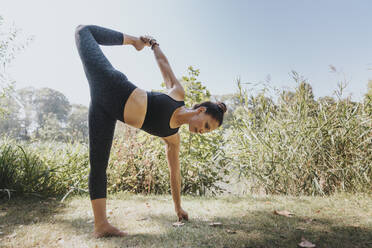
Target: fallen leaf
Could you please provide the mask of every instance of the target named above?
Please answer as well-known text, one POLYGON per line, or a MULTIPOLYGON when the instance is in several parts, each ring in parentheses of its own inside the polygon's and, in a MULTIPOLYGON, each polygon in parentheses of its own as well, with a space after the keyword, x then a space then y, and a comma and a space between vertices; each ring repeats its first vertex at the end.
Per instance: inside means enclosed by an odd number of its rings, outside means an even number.
POLYGON ((209 223, 209 226, 214 226, 212 227, 220 226, 223 224, 220 222, 211 222, 213 223, 209 223))
POLYGON ((186 223, 180 222, 176 222, 172 224, 174 227, 180 227, 184 225, 186 223))
POLYGON ((232 234, 236 234, 236 231, 227 229, 227 231, 226 229, 227 233, 232 234))
POLYGON ((287 217, 292 217, 294 214, 290 212, 285 210, 281 211, 274 210, 274 214, 287 217))
POLYGON ((317 246, 314 244, 302 237, 301 240, 301 242, 297 245, 304 248, 313 248, 317 246))

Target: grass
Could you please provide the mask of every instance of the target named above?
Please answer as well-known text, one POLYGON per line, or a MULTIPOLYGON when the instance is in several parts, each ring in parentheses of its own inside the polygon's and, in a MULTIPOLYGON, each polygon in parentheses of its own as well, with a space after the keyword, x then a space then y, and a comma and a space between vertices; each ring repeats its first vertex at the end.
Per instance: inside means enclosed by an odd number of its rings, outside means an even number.
POLYGON ((372 247, 372 200, 371 195, 363 194, 352 195, 340 194, 330 197, 249 196, 242 197, 226 196, 216 198, 208 197, 183 197, 183 206, 188 212, 191 220, 182 227, 174 228, 172 223, 177 221, 173 208, 173 204, 170 196, 149 196, 122 194, 116 194, 108 201, 109 219, 115 225, 129 232, 129 236, 122 238, 114 238, 94 239, 91 234, 93 226, 89 197, 76 196, 63 203, 52 199, 44 200, 21 198, 14 198, 7 202, 3 197, 0 208, 0 247, 162 247, 296 247, 303 237, 320 247, 372 247), (273 210, 287 210, 295 214, 292 218, 274 215, 273 210), (209 222, 221 222, 222 226, 213 227, 209 226, 209 222))

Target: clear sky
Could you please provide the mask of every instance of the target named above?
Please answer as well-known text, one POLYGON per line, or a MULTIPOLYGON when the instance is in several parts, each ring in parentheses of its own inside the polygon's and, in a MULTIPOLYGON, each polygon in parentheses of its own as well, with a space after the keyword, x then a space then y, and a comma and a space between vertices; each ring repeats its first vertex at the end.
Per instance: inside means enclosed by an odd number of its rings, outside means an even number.
MULTIPOLYGON (((342 71, 349 83, 346 93, 352 95, 354 100, 359 100, 365 92, 368 79, 372 79, 372 1, 320 0, 316 1, 294 0, 269 1, 229 0, 174 0, 140 1, 126 0, 98 1, 94 0, 62 1, 35 0, 31 1, 9 0, 1 0, 0 14, 9 22, 14 22, 15 26, 21 29, 24 36, 33 36, 34 40, 25 50, 18 54, 9 71, 17 83, 17 88, 28 86, 54 88, 64 93, 72 103, 89 104, 88 86, 74 42, 74 29, 79 24, 95 24, 118 30, 124 33, 135 35, 149 34, 157 38, 175 73, 179 77, 185 74, 188 66, 192 65, 201 71, 200 79, 213 94, 231 93, 236 91, 236 78, 239 76, 243 82, 258 82, 266 79, 270 74, 272 85, 279 87, 284 86, 293 87, 295 84, 289 75, 291 70, 295 70, 307 78, 312 85, 316 97, 331 95, 336 88, 337 82, 344 77, 330 73, 329 67, 330 63, 342 71)), ((146 90, 159 89, 162 78, 150 48, 137 53, 133 47, 103 47, 104 52, 114 66, 125 74, 133 83, 146 90)))

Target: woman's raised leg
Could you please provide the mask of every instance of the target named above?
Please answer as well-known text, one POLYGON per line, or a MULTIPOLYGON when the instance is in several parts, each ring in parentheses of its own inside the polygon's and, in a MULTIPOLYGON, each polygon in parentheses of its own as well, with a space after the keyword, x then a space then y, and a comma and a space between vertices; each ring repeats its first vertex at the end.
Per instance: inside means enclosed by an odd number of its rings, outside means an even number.
POLYGON ((114 69, 110 62, 105 56, 102 51, 99 45, 123 45, 124 41, 124 37, 123 33, 117 31, 102 27, 94 25, 80 25, 76 28, 75 35, 75 40, 78 51, 84 67, 85 72, 88 78, 88 80, 96 77, 105 76, 101 74, 114 69))
POLYGON ((112 117, 123 122, 124 122, 123 117, 124 106, 131 93, 137 88, 134 84, 129 81, 125 74, 115 69, 110 63, 101 50, 100 45, 116 45, 135 44, 137 38, 127 35, 117 31, 94 25, 81 25, 76 28, 75 37, 77 47, 89 85, 91 100, 94 103, 99 103, 106 111, 112 117))

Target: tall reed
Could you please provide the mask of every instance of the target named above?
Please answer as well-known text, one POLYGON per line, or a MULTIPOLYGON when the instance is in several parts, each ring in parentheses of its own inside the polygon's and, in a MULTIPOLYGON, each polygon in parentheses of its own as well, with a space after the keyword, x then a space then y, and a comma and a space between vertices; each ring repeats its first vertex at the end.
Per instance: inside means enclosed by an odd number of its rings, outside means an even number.
POLYGON ((370 97, 361 102, 353 102, 349 99, 342 96, 343 85, 340 85, 336 95, 336 99, 328 97, 316 101, 312 94, 311 86, 294 72, 293 76, 298 84, 294 92, 282 91, 276 95, 278 99, 276 104, 264 91, 255 96, 250 95, 240 85, 242 106, 236 111, 231 153, 234 159, 234 163, 240 172, 250 179, 252 183, 252 190, 262 189, 267 193, 272 193, 318 195, 326 195, 338 191, 370 191, 372 183, 372 125, 371 102, 370 97))

